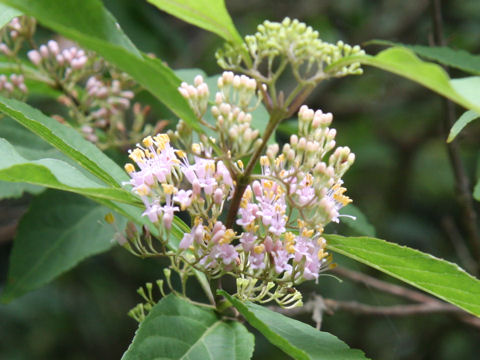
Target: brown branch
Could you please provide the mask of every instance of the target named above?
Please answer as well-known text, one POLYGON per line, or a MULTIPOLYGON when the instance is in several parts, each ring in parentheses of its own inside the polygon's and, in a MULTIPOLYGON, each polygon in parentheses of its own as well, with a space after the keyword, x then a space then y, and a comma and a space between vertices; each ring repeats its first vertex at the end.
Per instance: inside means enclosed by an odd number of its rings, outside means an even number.
POLYGON ((439 313, 449 313, 464 314, 464 311, 459 308, 449 304, 440 302, 415 304, 384 306, 375 306, 359 303, 355 301, 344 301, 329 299, 324 299, 324 304, 325 302, 327 312, 346 311, 360 315, 369 315, 404 316, 408 316, 420 314, 439 313))
POLYGON ((274 109, 271 114, 269 122, 265 131, 262 137, 262 143, 256 150, 250 159, 243 174, 240 175, 236 180, 236 187, 233 198, 231 202, 227 216, 226 225, 227 228, 232 228, 238 211, 243 194, 250 181, 250 176, 258 160, 265 149, 269 139, 272 135, 278 125, 285 117, 285 113, 280 109, 274 109))
MULTIPOLYGON (((474 207, 470 182, 463 165, 457 140, 455 140, 447 145, 448 154, 455 178, 458 196, 458 201, 462 209, 466 229, 470 246, 477 263, 475 273, 478 273, 480 262, 480 237, 477 222, 477 214, 474 207)), ((443 34, 443 26, 440 0, 430 0, 431 6, 431 12, 433 27, 433 35, 434 45, 442 46, 445 45, 443 34)), ((449 131, 456 119, 454 106, 451 101, 444 99, 444 106, 446 114, 443 120, 443 133, 445 140, 448 136, 449 131)), ((448 67, 444 69, 448 72, 448 67)))
POLYGON ((365 274, 340 267, 337 267, 331 270, 331 272, 338 276, 347 278, 355 282, 360 283, 372 288, 394 295, 408 299, 415 302, 424 303, 430 303, 439 302, 434 298, 429 296, 422 293, 418 291, 409 289, 402 286, 393 284, 383 281, 379 280, 375 278, 365 274))

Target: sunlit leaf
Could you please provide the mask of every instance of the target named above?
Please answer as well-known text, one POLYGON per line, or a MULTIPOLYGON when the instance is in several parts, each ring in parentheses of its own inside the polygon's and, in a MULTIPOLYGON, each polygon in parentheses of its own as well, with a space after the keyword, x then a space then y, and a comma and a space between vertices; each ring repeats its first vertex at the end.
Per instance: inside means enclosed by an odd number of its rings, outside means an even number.
POLYGON ((358 62, 362 64, 372 66, 398 75, 416 82, 423 86, 432 90, 466 108, 480 113, 480 97, 476 97, 469 92, 472 83, 469 79, 468 84, 462 84, 468 89, 463 89, 462 93, 458 92, 462 79, 451 80, 448 75, 442 67, 433 63, 423 61, 416 56, 414 52, 408 49, 400 47, 395 47, 383 51, 374 56, 369 55, 355 56, 347 57, 327 67, 326 71, 343 67, 348 64, 358 62))
POLYGON ((463 128, 471 122, 479 118, 480 116, 480 115, 473 111, 469 110, 461 115, 460 117, 451 128, 447 141, 448 142, 449 142, 453 141, 458 134, 463 130, 463 128))
POLYGON ((414 45, 404 44, 381 40, 368 41, 370 44, 374 44, 392 46, 400 46, 410 49, 420 56, 429 60, 435 61, 441 64, 462 70, 468 73, 480 75, 480 56, 472 54, 462 49, 455 49, 445 46, 432 46, 414 45))
POLYGON ((31 161, 24 158, 4 139, 0 139, 0 152, 2 155, 0 158, 0 180, 12 182, 18 182, 25 183, 73 192, 88 196, 128 203, 133 203, 137 202, 137 198, 129 192, 123 189, 119 188, 108 187, 87 177, 75 167, 63 161, 49 158, 31 161))
POLYGON ((455 305, 475 315, 480 316, 480 281, 467 273, 457 265, 410 248, 371 237, 344 237, 336 235, 325 235, 328 249, 341 254, 365 264, 427 292, 455 305))
POLYGON ((235 27, 229 14, 226 8, 224 0, 146 0, 160 9, 185 21, 211 32, 215 33, 228 41, 236 43, 242 43, 242 39, 235 27))
POLYGON ((22 15, 20 14, 22 13, 15 9, 5 5, 1 4, 0 5, 0 28, 2 28, 12 20, 13 18, 22 15))

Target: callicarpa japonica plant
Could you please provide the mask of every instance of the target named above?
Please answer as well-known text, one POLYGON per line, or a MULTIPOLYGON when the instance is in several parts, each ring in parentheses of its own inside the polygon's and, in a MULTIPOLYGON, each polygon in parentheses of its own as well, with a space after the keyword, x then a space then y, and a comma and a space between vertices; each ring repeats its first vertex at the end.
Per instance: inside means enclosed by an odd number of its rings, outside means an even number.
MULTIPOLYGON (((327 41, 323 34, 296 18, 260 23, 253 35, 240 36, 222 0, 203 1, 183 0, 176 1, 148 0, 152 6, 215 34, 225 41, 207 55, 211 64, 216 60, 217 75, 209 76, 201 69, 171 69, 175 66, 137 48, 100 0, 0 0, 0 197, 17 198, 26 209, 20 215, 1 298, 5 304, 52 281, 84 259, 113 248, 115 267, 125 281, 120 287, 99 286, 108 292, 108 309, 119 308, 137 328, 132 341, 120 349, 123 360, 174 359, 300 359, 349 360, 381 358, 371 349, 357 350, 330 333, 323 319, 338 311, 372 315, 403 316, 446 312, 457 323, 480 328, 480 283, 477 277, 480 261, 480 241, 474 199, 480 199, 478 188, 471 192, 455 136, 480 113, 478 76, 451 79, 444 67, 421 59, 417 55, 476 75, 480 70, 470 63, 473 55, 446 47, 424 46, 407 47, 379 40, 373 43, 390 47, 374 55, 367 54, 363 46, 327 41), (457 239, 465 234, 468 244, 457 245, 468 272, 458 265, 409 247, 375 238, 375 230, 350 197, 364 199, 354 183, 355 159, 361 168, 366 151, 358 144, 364 134, 345 125, 341 105, 316 106, 324 95, 343 97, 339 92, 324 90, 329 86, 361 83, 366 65, 407 78, 443 96, 450 118, 444 128, 462 210, 466 216, 465 230, 457 231, 454 222, 444 222, 457 239), (344 288, 343 278, 409 301, 400 305, 376 306, 359 303, 352 292, 348 301, 330 299, 329 290, 344 288), (369 266, 417 289, 391 283, 354 270, 357 263, 369 266), (453 126, 454 102, 467 110, 453 126), (302 313, 304 322, 293 319, 302 313), (132 268, 142 269, 136 277, 132 268)), ((438 1, 431 1, 435 45, 443 45, 441 8, 438 1)), ((96 270, 84 290, 89 293, 96 278, 108 275, 96 270)), ((12 349, 5 358, 23 358, 12 349)), ((367 182, 375 182, 375 175, 369 170, 367 182)), ((109 350, 102 358, 119 358, 109 350)), ((367 209, 370 205, 360 200, 357 206, 367 209)), ((89 326, 102 322, 99 318, 89 320, 89 326)), ((340 322, 332 332, 342 334, 340 322)), ((400 144, 404 150, 418 143, 400 144)))

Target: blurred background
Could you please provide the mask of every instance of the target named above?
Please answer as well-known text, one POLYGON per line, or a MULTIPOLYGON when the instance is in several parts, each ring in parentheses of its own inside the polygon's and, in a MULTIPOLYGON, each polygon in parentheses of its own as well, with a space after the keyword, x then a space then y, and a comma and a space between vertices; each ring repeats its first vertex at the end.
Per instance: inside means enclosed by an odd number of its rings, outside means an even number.
MULTIPOLYGON (((350 196, 374 228, 377 237, 412 247, 459 264, 474 273, 469 255, 465 217, 458 201, 456 182, 445 140, 445 131, 442 126, 446 112, 442 98, 410 81, 367 67, 363 76, 330 81, 321 85, 308 100, 308 106, 333 113, 338 144, 349 146, 357 156, 356 162, 344 179, 350 196)), ((49 285, 0 308, 0 358, 9 360, 38 359, 119 359, 132 340, 137 323, 125 314, 141 299, 136 293, 137 287, 161 277, 162 269, 158 261, 137 259, 117 246, 112 251, 87 260, 49 285)), ((226 0, 227 6, 242 35, 254 33, 257 25, 265 20, 280 21, 285 17, 297 18, 318 30, 322 39, 333 42, 341 39, 350 44, 362 44, 375 38, 404 43, 430 45, 433 38, 430 1, 304 0, 226 0)), ((425 360, 478 359, 480 352, 480 330, 446 314, 431 314, 401 317, 356 315, 345 311, 324 315, 321 329, 334 334, 353 347, 362 349, 372 359, 425 360)), ((212 75, 220 73, 213 52, 223 43, 218 37, 176 19, 141 1, 106 0, 105 4, 115 16, 127 34, 141 50, 155 54, 175 69, 200 68, 212 75)), ((445 40, 450 47, 480 53, 480 2, 476 0, 442 1, 445 40)), ((400 305, 406 301, 346 280, 341 282, 325 275, 316 283, 305 284, 303 291, 315 293, 331 299, 359 302, 376 306, 400 305)), ((14 227, 8 222, 27 210, 31 197, 0 201, 2 233, 0 237, 0 282, 5 282, 14 227)), ((480 126, 478 122, 470 125, 459 137, 460 159, 473 188, 479 175, 478 158, 480 126)), ((258 334, 254 359, 289 359, 258 334)), ((335 254, 337 264, 392 282, 396 280, 335 254)), ((154 117, 170 120, 169 126, 174 126, 176 120, 162 106, 155 106, 154 117)), ((328 231, 354 236, 356 231, 343 225, 334 225, 328 231)), ((40 41, 50 39, 52 35, 44 29, 36 33, 40 41)), ((42 99, 32 99, 35 106, 54 106, 42 99)), ((288 137, 288 129, 276 133, 279 141, 288 137)), ((302 314, 300 319, 313 325, 311 314, 302 314)), ((367 53, 376 53, 380 47, 366 46, 367 53)), ((467 76, 452 71, 454 77, 467 76)), ((455 108, 457 118, 463 109, 455 108)), ((197 291, 192 280, 192 295, 197 291)))

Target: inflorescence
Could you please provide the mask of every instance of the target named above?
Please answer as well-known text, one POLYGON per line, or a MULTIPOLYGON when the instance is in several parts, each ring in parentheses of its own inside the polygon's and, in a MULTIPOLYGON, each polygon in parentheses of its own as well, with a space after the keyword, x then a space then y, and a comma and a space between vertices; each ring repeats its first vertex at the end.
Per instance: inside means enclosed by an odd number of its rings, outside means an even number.
POLYGON ((258 101, 260 84, 252 78, 225 71, 218 81, 219 90, 215 95, 215 104, 209 108, 215 122, 205 121, 210 90, 201 77, 196 77, 193 86, 183 83, 179 89, 206 128, 213 131, 211 137, 201 133, 195 142, 187 125, 181 121, 174 133, 146 137, 129 155, 134 162, 124 165, 131 178, 132 191, 140 196, 145 206, 144 215, 158 227, 161 249, 132 231, 123 242, 128 249, 139 256, 170 255, 174 264, 184 263, 183 268, 201 270, 212 280, 228 274, 236 278, 238 297, 259 302, 275 301, 284 307, 301 305, 301 294, 293 287, 307 280, 317 279, 320 273, 329 267, 330 259, 322 233, 325 226, 331 221, 338 222, 340 209, 351 201, 345 194, 341 178, 355 160, 348 147, 336 147, 335 130, 331 128, 332 114, 302 106, 298 112, 299 129, 282 148, 277 144, 270 144, 260 158, 261 173, 251 175, 241 198, 234 227, 227 227, 224 220, 225 212, 238 188, 237 181, 245 172, 243 161, 260 148, 261 144, 259 131, 251 127, 252 111, 258 101), (172 225, 175 215, 182 211, 188 213, 192 229, 184 234, 177 251, 167 250, 166 246, 171 239, 172 225))

